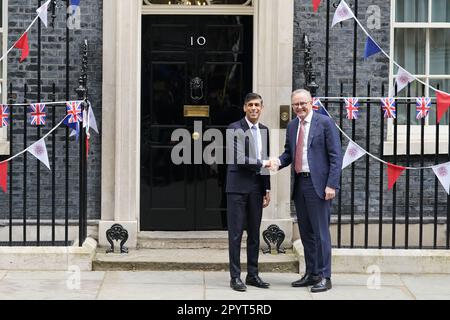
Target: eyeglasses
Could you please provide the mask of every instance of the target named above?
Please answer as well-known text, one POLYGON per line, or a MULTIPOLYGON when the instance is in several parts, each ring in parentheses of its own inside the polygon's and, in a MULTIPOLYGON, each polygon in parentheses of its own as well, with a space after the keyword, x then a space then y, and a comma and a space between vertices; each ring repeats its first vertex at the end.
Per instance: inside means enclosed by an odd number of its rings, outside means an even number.
POLYGON ((308 105, 311 101, 307 101, 309 102, 303 102, 293 103, 292 106, 301 106, 303 107, 308 105))

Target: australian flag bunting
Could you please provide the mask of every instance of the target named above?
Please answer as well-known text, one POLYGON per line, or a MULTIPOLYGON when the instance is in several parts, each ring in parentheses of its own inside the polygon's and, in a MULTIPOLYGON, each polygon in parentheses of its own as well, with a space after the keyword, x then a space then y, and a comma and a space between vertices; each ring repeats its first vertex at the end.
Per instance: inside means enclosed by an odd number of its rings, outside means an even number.
POLYGON ((76 132, 76 139, 78 140, 79 133, 80 129, 80 122, 82 122, 82 101, 70 101, 66 103, 66 109, 67 115, 63 123, 76 132))
POLYGON ((313 98, 312 107, 313 110, 321 114, 328 116, 327 112, 324 110, 326 110, 319 98, 313 98))

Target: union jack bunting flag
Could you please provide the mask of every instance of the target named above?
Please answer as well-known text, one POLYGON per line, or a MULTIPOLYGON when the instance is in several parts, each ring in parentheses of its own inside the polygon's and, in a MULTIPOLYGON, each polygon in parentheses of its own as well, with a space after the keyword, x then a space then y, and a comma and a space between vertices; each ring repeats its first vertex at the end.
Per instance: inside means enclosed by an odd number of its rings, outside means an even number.
POLYGON ((416 115, 416 119, 418 119, 425 118, 428 114, 430 110, 431 106, 431 99, 428 97, 418 97, 420 98, 416 98, 416 110, 417 114, 416 115))
POLYGON ((66 109, 68 117, 67 118, 67 124, 75 124, 82 121, 82 107, 81 105, 82 101, 70 101, 66 103, 66 109))
POLYGON ((312 105, 312 109, 315 111, 319 111, 322 107, 323 109, 323 106, 319 98, 313 98, 312 105))
POLYGON ((9 108, 7 105, 1 104, 0 105, 0 128, 3 127, 7 127, 9 122, 9 108))
POLYGON ((29 108, 31 125, 35 125, 37 126, 41 125, 45 125, 46 119, 46 108, 45 104, 41 103, 37 103, 35 104, 31 104, 29 108))
POLYGON ((396 106, 395 99, 393 98, 383 98, 382 100, 381 98, 382 108, 384 112, 384 117, 387 118, 396 118, 396 106))
POLYGON ((345 98, 345 107, 347 111, 347 119, 354 120, 354 119, 358 119, 358 110, 359 106, 358 99, 356 98, 345 98))

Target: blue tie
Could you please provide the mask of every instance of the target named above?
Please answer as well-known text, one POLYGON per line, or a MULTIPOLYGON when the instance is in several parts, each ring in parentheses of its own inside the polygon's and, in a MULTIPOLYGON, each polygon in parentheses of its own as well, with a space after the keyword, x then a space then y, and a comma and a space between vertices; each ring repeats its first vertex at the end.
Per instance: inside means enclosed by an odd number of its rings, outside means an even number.
POLYGON ((252 133, 254 140, 256 154, 256 158, 258 159, 260 158, 259 147, 258 138, 258 134, 256 125, 254 125, 250 128, 252 129, 252 133))

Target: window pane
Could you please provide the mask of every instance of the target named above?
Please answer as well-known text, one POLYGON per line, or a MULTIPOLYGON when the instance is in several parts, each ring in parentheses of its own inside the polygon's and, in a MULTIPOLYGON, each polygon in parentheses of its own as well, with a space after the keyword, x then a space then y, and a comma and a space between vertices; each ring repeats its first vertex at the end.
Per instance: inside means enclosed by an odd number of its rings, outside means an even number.
POLYGON ((396 22, 428 22, 428 0, 396 0, 396 22))
POLYGON ((432 5, 432 22, 450 22, 450 0, 433 0, 432 5))
MULTIPOLYGON (((446 92, 450 92, 450 79, 430 79, 430 85, 446 92)), ((436 104, 434 100, 433 102, 432 111, 430 112, 430 116, 429 123, 433 125, 435 124, 436 120, 436 104)), ((448 119, 450 112, 448 111, 442 118, 440 122, 440 124, 449 124, 448 119)), ((435 97, 435 91, 431 89, 430 90, 430 97, 435 97)))
MULTIPOLYGON (((409 72, 413 74, 425 74, 425 48, 426 40, 425 42, 426 33, 425 29, 400 29, 395 29, 394 37, 395 43, 394 51, 395 53, 395 60, 409 72)), ((393 72, 397 73, 397 66, 393 72)))
POLYGON ((440 74, 438 75, 450 74, 450 29, 430 29, 430 73, 433 74, 440 74))

